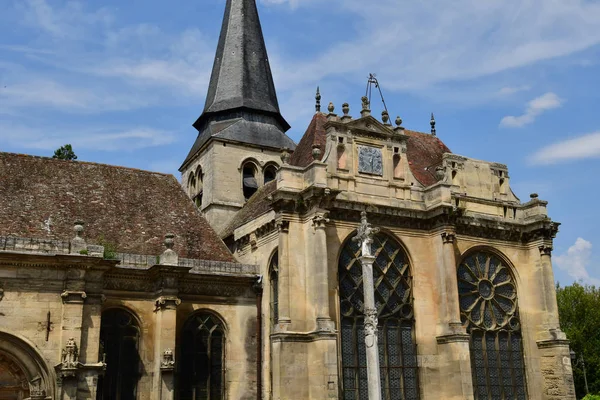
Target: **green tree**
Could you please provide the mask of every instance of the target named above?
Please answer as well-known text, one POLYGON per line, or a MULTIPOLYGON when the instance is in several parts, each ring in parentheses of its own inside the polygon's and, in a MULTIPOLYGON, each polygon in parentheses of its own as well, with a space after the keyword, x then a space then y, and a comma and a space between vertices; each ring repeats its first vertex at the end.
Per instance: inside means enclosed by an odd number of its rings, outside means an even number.
POLYGON ((72 148, 71 144, 67 144, 63 146, 62 146, 54 152, 53 158, 65 160, 77 160, 77 157, 72 148))
MULTIPOLYGON (((600 289, 593 286, 575 283, 570 286, 561 287, 557 284, 557 297, 561 328, 566 333, 577 359, 583 358, 590 394, 600 394, 600 289)), ((581 360, 576 366, 573 362, 573 369, 577 398, 583 398, 585 394, 585 386, 581 360)))

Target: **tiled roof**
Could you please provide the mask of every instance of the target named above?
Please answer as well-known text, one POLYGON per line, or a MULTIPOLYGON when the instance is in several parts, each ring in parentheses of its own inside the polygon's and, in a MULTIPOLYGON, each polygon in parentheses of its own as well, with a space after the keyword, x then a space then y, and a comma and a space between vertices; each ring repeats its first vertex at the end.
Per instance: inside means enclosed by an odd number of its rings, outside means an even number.
POLYGON ((312 151, 313 145, 318 145, 322 155, 325 155, 326 133, 324 127, 327 121, 327 118, 325 114, 318 112, 313 117, 305 133, 293 153, 290 159, 290 164, 294 166, 307 167, 313 160, 312 151))
POLYGON ((267 212, 271 209, 270 202, 268 198, 277 188, 277 181, 272 181, 259 188, 243 207, 235 216, 228 225, 221 233, 221 237, 225 239, 233 234, 236 229, 250 221, 253 220, 267 212))
POLYGON ((425 186, 429 186, 439 181, 435 176, 435 168, 441 165, 444 153, 451 153, 451 150, 439 139, 434 135, 408 130, 403 131, 409 137, 407 143, 407 156, 411 171, 417 180, 425 186))
POLYGON ((161 254, 164 250, 163 242, 165 233, 175 233, 175 251, 182 257, 221 261, 234 261, 230 252, 182 189, 175 176, 128 168, 78 161, 66 161, 42 157, 0 152, 0 235, 68 240, 74 236, 73 225, 79 219, 85 222, 84 239, 91 244, 110 244, 115 246, 117 251, 141 254, 161 254))

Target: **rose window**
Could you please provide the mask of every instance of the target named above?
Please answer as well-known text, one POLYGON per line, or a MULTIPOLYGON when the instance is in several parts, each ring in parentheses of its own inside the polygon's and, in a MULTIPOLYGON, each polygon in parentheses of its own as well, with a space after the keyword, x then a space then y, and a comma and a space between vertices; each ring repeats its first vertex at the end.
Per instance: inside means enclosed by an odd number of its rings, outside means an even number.
POLYGON ((520 321, 518 317, 517 294, 514 279, 508 266, 496 254, 485 252, 477 252, 466 257, 458 267, 458 286, 462 321, 470 335, 470 353, 473 377, 474 399, 479 400, 525 400, 527 396, 520 321))
POLYGON ((506 329, 514 330, 519 328, 516 303, 517 297, 514 282, 507 266, 503 265, 502 261, 493 254, 485 253, 478 253, 466 258, 458 267, 458 280, 461 311, 463 322, 470 327, 479 327, 487 330, 506 329))

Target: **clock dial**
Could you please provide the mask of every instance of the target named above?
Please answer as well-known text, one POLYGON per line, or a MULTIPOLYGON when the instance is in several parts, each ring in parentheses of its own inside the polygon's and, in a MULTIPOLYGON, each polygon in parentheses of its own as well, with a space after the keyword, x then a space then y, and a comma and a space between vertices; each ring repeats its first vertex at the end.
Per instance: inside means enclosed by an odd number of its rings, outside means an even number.
POLYGON ((367 146, 359 146, 358 151, 359 164, 358 169, 360 173, 364 173, 369 174, 383 176, 382 150, 378 148, 367 146))

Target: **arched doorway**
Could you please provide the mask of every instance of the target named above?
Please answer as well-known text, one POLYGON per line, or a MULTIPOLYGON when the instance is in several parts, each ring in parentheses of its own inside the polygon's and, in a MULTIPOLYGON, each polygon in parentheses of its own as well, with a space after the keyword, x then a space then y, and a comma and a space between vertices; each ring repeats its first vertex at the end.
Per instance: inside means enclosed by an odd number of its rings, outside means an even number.
POLYGON ((22 400, 30 397, 29 382, 21 366, 10 356, 4 352, 0 352, 0 399, 5 400, 22 400))
POLYGON ((35 395, 53 399, 55 387, 56 377, 52 369, 50 369, 33 344, 26 339, 17 336, 0 330, 0 399, 7 399, 12 400, 19 399, 24 399, 35 395))
MULTIPOLYGON (((385 233, 379 233, 373 239, 371 247, 375 260, 373 267, 375 290, 375 300, 378 317, 378 336, 382 400, 415 400, 419 398, 416 344, 414 336, 414 324, 412 298, 412 279, 407 255, 397 241, 385 233)), ((342 388, 342 400, 368 400, 368 389, 364 332, 364 311, 362 273, 362 266, 359 259, 361 252, 359 243, 349 239, 345 244, 339 257, 339 289, 341 320, 342 388)))
POLYGON ((129 311, 119 308, 107 309, 102 313, 100 337, 101 351, 105 356, 107 366, 104 376, 99 379, 97 400, 135 400, 137 393, 137 384, 141 375, 140 371, 141 365, 139 354, 140 329, 136 319, 129 311))
POLYGON ((223 324, 215 315, 205 312, 193 314, 184 325, 179 353, 179 371, 178 388, 180 400, 219 400, 224 399, 224 361, 225 333, 223 324))

